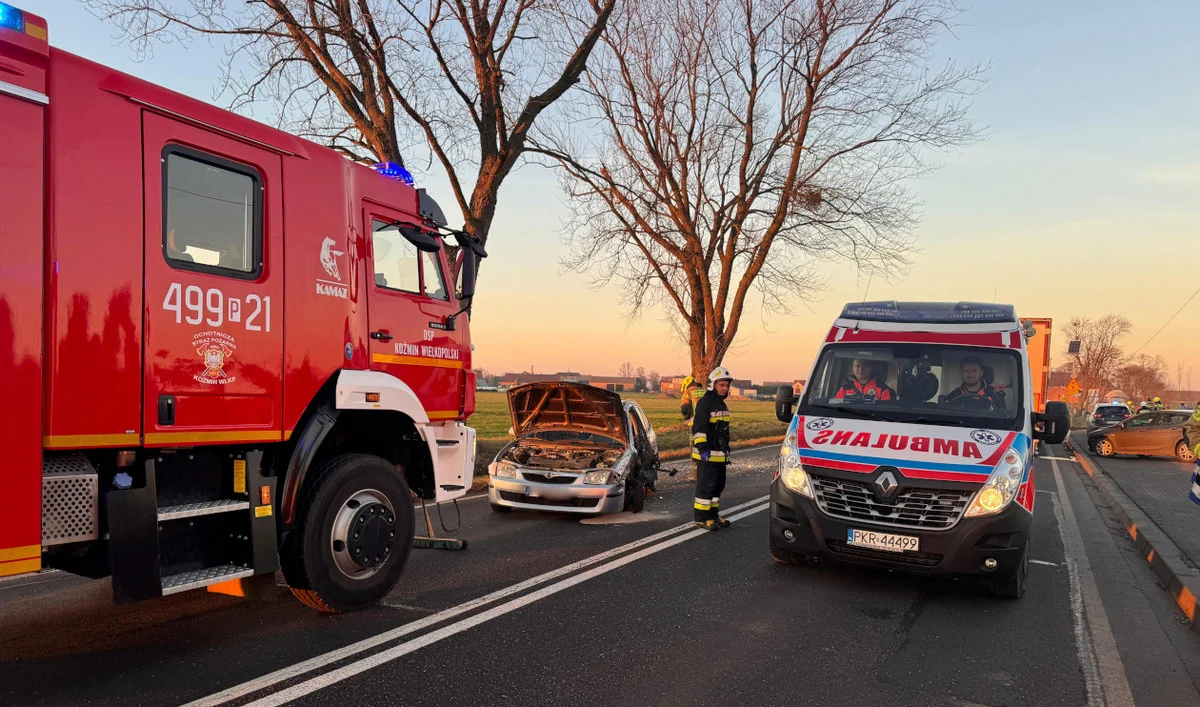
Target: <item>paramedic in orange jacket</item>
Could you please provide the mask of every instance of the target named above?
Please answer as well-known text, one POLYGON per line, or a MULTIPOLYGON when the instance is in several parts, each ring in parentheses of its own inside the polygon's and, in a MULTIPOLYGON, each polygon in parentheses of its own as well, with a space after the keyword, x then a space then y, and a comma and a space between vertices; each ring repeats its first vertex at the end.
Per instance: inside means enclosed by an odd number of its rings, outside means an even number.
POLYGON ((874 362, 862 359, 854 359, 852 367, 852 376, 845 381, 836 393, 835 398, 841 399, 852 396, 861 396, 872 397, 880 401, 890 401, 896 399, 896 393, 874 374, 874 362))

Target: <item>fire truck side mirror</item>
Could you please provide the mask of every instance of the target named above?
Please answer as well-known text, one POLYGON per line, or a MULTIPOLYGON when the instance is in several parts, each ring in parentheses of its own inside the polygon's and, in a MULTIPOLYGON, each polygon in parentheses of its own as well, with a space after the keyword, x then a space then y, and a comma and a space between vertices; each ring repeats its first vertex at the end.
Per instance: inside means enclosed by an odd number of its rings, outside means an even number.
POLYGON ((477 257, 473 249, 469 248, 465 248, 461 250, 462 258, 460 272, 460 298, 465 300, 474 297, 477 272, 477 257))

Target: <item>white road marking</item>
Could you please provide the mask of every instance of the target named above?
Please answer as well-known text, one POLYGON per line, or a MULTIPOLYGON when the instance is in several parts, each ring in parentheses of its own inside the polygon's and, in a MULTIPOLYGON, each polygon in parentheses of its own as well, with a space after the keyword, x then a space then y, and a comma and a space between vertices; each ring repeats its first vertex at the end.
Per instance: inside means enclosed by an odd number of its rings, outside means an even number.
POLYGON ((1058 566, 1057 563, 1047 561, 1032 559, 1028 562, 1035 564, 1056 567, 1058 566))
MULTIPOLYGON (((343 666, 247 704, 247 707, 275 707, 303 697, 374 668, 531 604, 593 578, 687 541, 711 533, 706 530, 695 530, 656 544, 548 586, 475 615, 343 666)), ((738 520, 766 510, 770 504, 764 504, 731 516, 730 520, 738 520)))
POLYGON ((1104 608, 1073 509, 1056 460, 1050 459, 1058 491, 1055 507, 1058 518, 1061 537, 1066 550, 1065 557, 1071 584, 1071 600, 1078 650, 1087 688, 1089 706, 1131 707, 1135 704, 1120 655, 1104 608))
MULTIPOLYGON (((429 616, 281 669, 186 704, 182 707, 212 707, 256 692, 351 657, 375 647, 469 612, 491 603, 533 587, 602 562, 633 549, 658 541, 694 526, 688 522, 556 569, 429 616)), ((763 496, 728 509, 733 512, 765 501, 769 497, 763 496)))

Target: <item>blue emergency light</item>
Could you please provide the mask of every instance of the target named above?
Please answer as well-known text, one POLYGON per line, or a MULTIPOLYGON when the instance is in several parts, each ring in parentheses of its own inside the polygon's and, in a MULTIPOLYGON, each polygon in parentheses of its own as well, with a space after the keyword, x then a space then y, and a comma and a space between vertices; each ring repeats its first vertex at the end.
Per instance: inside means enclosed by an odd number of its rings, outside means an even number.
POLYGON ((986 303, 964 302, 949 303, 879 301, 846 304, 840 318, 853 320, 951 324, 956 323, 1017 323, 1015 309, 1010 305, 986 303))
POLYGON ((23 12, 0 1, 0 28, 5 28, 14 30, 18 32, 24 32, 25 25, 23 12))
POLYGON ((411 186, 414 185, 414 180, 411 174, 402 166, 393 162, 381 162, 373 165, 372 168, 383 176, 395 179, 411 186))

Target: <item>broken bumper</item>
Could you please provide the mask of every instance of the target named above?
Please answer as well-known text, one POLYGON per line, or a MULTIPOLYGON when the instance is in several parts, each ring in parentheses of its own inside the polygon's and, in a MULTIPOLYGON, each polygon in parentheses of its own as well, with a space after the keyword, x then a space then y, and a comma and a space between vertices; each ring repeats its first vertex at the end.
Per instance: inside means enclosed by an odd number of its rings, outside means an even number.
POLYGON ((601 485, 584 484, 579 481, 569 484, 551 484, 534 482, 522 479, 501 478, 493 475, 489 477, 488 493, 491 504, 515 508, 581 514, 599 514, 619 512, 624 508, 625 484, 601 485))

